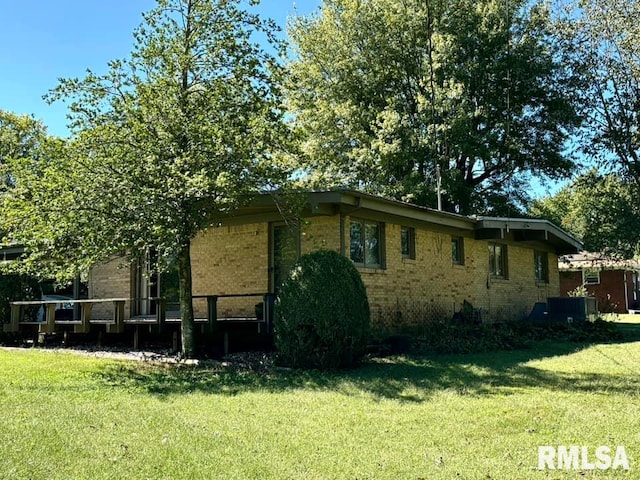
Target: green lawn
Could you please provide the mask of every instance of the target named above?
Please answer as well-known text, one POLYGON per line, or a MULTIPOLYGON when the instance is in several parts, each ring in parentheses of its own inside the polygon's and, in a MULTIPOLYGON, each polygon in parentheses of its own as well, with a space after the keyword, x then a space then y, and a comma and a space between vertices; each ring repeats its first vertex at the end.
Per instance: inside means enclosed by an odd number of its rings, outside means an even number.
MULTIPOLYGON (((466 356, 402 357, 374 360, 358 370, 328 374, 278 371, 262 374, 210 367, 166 366, 91 358, 69 353, 34 350, 0 350, 0 479, 379 479, 479 479, 640 478, 640 342, 584 346, 575 344, 544 342, 530 350, 466 356), (537 471, 537 452, 540 445, 585 445, 593 452, 599 445, 625 446, 631 471, 537 471)), ((640 327, 626 324, 627 333, 640 327)))

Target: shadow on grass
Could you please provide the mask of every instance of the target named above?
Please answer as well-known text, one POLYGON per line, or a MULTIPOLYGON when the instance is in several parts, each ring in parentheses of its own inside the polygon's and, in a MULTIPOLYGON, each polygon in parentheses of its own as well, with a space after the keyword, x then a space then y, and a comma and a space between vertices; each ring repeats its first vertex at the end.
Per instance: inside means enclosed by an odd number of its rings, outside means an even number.
MULTIPOLYGON (((519 390, 537 388, 563 392, 620 393, 634 396, 640 394, 640 365, 640 358, 632 358, 640 354, 630 349, 624 363, 606 354, 599 345, 594 345, 594 359, 608 365, 615 364, 619 374, 609 374, 543 370, 526 364, 532 360, 569 355, 591 345, 566 342, 543 341, 536 344, 532 349, 464 355, 412 356, 371 359, 357 369, 333 372, 304 371, 272 369, 261 373, 213 364, 197 366, 123 363, 108 363, 97 372, 99 380, 115 388, 129 389, 162 397, 196 392, 215 395, 236 395, 249 392, 283 392, 296 390, 331 391, 350 395, 365 394, 377 399, 391 399, 408 402, 424 402, 437 392, 450 391, 470 395, 510 394, 519 390)), ((640 325, 624 325, 625 339, 615 343, 624 343, 640 339, 640 325)))

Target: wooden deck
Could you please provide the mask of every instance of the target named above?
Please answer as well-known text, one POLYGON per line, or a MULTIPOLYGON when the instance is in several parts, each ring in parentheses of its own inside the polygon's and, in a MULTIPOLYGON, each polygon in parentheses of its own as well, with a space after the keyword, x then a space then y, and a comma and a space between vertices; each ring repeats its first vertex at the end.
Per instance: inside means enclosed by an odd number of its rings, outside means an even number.
MULTIPOLYGON (((133 298, 105 298, 103 299, 51 300, 21 301, 11 302, 11 321, 7 324, 0 324, 0 330, 9 333, 19 333, 28 328, 32 330, 36 328, 39 337, 58 332, 88 333, 97 327, 108 333, 122 333, 133 325, 134 348, 137 348, 139 329, 143 327, 152 328, 160 334, 167 325, 179 325, 181 321, 178 311, 166 311, 164 298, 137 299, 133 298), (151 315, 130 315, 125 310, 125 306, 140 300, 149 300, 154 306, 155 313, 151 315), (73 318, 57 318, 56 312, 61 304, 69 304, 73 306, 73 318), (100 317, 94 315, 94 309, 96 305, 107 306, 106 310, 110 314, 100 317)), ((198 295, 193 297, 194 300, 206 299, 208 316, 195 318, 195 324, 199 326, 201 332, 211 334, 219 331, 224 337, 225 352, 229 347, 228 326, 242 324, 256 325, 259 333, 272 333, 272 318, 273 294, 266 293, 250 293, 248 294, 198 295), (261 297, 263 307, 261 316, 218 316, 218 299, 223 298, 242 298, 245 297, 261 297)), ((175 345, 175 327, 173 327, 175 345)))

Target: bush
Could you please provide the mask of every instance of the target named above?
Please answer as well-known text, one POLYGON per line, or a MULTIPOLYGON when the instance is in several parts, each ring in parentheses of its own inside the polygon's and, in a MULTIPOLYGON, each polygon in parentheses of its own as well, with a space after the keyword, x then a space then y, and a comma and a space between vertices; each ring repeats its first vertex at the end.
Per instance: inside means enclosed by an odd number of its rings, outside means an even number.
POLYGON ((572 324, 534 324, 527 322, 513 322, 477 325, 469 325, 450 322, 434 323, 429 329, 429 333, 421 336, 415 342, 414 353, 425 354, 458 354, 477 353, 504 350, 524 349, 532 347, 535 342, 547 340, 583 343, 595 343, 620 341, 623 336, 614 323, 599 319, 594 322, 579 322, 572 324))
POLYGON ((370 333, 370 311, 365 288, 359 273, 350 260, 334 251, 322 250, 302 256, 281 288, 275 307, 275 342, 279 363, 297 368, 331 369, 354 366, 364 354, 370 333))

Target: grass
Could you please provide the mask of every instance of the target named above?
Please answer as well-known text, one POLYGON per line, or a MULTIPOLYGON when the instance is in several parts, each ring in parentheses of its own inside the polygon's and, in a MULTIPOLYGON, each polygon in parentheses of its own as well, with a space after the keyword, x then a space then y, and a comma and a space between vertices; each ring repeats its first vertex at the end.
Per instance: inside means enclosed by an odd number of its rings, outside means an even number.
POLYGON ((332 373, 279 371, 263 374, 213 367, 167 366, 91 358, 74 354, 37 350, 0 350, 0 479, 299 479, 511 479, 586 478, 640 478, 640 341, 640 324, 622 324, 628 337, 619 343, 586 345, 543 341, 530 350, 459 356, 397 357, 373 360, 357 370, 332 373), (631 471, 537 471, 537 448, 541 445, 584 445, 590 447, 624 445, 629 459, 631 471))

